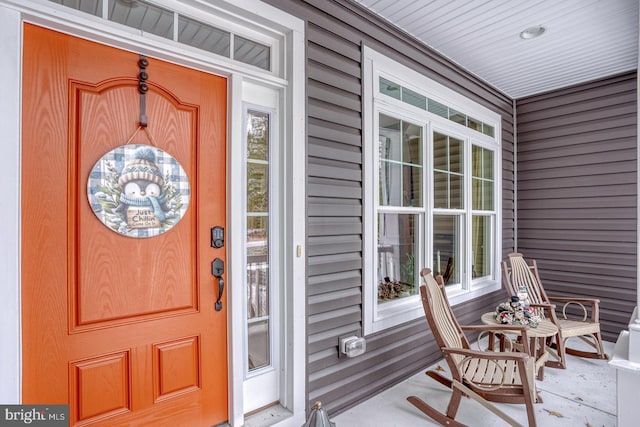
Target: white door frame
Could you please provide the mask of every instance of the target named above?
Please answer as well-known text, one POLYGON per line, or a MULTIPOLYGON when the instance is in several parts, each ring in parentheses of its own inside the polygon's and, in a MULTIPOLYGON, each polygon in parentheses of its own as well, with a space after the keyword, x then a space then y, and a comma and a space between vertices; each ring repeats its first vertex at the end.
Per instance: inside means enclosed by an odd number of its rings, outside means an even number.
MULTIPOLYGON (((260 70, 190 49, 183 49, 175 43, 142 36, 140 32, 128 31, 101 19, 43 0, 0 0, 0 36, 4 41, 0 46, 0 77, 3 84, 0 99, 0 124, 3 130, 3 142, 0 146, 0 178, 4 185, 0 214, 0 269, 3 273, 3 284, 0 288, 0 330, 3 342, 0 348, 0 402, 7 404, 21 404, 21 252, 20 248, 21 224, 21 104, 22 24, 26 21, 126 50, 143 51, 148 55, 188 67, 225 76, 229 79, 228 161, 227 168, 229 194, 236 194, 237 160, 231 150, 242 139, 241 113, 242 109, 241 82, 246 79, 281 88, 282 97, 281 146, 284 151, 282 173, 287 175, 283 194, 287 228, 282 235, 283 278, 286 290, 282 309, 285 313, 282 333, 288 353, 283 367, 281 404, 291 414, 276 425, 283 426, 298 426, 304 423, 306 406, 305 287, 292 285, 306 282, 305 257, 301 252, 305 242, 306 228, 305 202, 306 194, 305 144, 298 143, 305 140, 304 47, 304 22, 276 8, 256 0, 212 0, 208 2, 151 0, 161 4, 176 4, 194 9, 204 8, 203 17, 214 7, 248 19, 259 19, 263 25, 268 21, 274 34, 280 34, 284 42, 280 60, 280 76, 270 75, 260 70)), ((242 387, 244 372, 241 361, 245 358, 241 329, 232 327, 243 323, 243 310, 238 309, 246 300, 239 287, 230 286, 228 327, 229 339, 229 423, 233 426, 244 426, 242 387)), ((230 285, 236 280, 241 284, 243 279, 231 264, 227 278, 230 285)), ((228 244, 227 253, 232 265, 237 256, 236 247, 228 244)), ((234 226, 230 210, 228 225, 230 232, 234 226)))

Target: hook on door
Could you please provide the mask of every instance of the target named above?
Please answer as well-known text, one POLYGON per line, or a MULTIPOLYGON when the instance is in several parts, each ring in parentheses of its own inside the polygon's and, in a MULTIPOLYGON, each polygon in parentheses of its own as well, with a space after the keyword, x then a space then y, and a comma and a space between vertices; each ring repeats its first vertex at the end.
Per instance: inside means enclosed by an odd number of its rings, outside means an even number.
POLYGON ((222 311, 222 297, 224 290, 224 280, 222 276, 224 273, 224 261, 219 258, 215 258, 212 262, 212 274, 218 281, 218 298, 215 304, 215 311, 222 311))

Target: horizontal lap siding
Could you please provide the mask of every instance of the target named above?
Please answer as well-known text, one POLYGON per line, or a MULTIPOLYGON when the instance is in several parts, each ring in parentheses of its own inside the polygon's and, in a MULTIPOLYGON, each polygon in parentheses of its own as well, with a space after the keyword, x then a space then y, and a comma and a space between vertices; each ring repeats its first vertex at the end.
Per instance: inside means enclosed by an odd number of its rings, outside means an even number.
POLYGON ((518 161, 517 205, 518 209, 518 250, 527 257, 537 259, 545 288, 553 295, 569 295, 597 297, 601 300, 601 328, 605 339, 615 341, 620 331, 626 329, 636 302, 637 274, 637 111, 636 76, 635 72, 517 101, 518 161))
MULTIPOLYGON (((513 251, 513 139, 512 101, 449 63, 378 19, 346 1, 308 0, 266 0, 272 4, 306 21, 307 171, 307 394, 308 408, 319 399, 331 415, 341 412, 414 374, 442 357, 423 318, 366 337, 367 353, 355 358, 340 357, 338 351, 339 337, 352 335, 363 336, 363 299, 364 295, 362 245, 363 221, 362 142, 362 45, 367 45, 482 104, 503 116, 504 216, 505 227, 503 244, 506 252, 513 251)), ((481 313, 504 298, 502 293, 496 293, 456 308, 466 323, 477 322, 481 313)))
POLYGON ((512 118, 513 107, 508 113, 503 111, 502 130, 502 144, 503 148, 502 153, 502 195, 502 252, 503 256, 514 251, 515 247, 515 227, 516 217, 515 212, 516 208, 515 199, 515 184, 514 137, 514 126, 512 118))
MULTIPOLYGON (((308 193, 308 277, 307 296, 308 406, 319 399, 332 412, 341 409, 337 401, 347 408, 362 397, 362 389, 371 388, 377 375, 369 357, 350 359, 338 356, 339 337, 353 335, 362 336, 362 303, 363 299, 362 276, 362 124, 361 47, 358 39, 350 40, 329 30, 326 26, 314 19, 307 23, 307 69, 308 161, 307 167, 308 193)), ((367 357, 372 351, 372 342, 368 341, 367 357)))

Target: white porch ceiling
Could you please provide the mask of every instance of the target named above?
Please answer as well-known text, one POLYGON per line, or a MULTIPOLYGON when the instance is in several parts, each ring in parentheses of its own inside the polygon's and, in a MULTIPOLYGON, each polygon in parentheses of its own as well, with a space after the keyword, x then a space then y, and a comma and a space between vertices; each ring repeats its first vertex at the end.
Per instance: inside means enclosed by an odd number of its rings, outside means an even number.
POLYGON ((399 28, 442 54, 468 71, 515 99, 532 95, 636 69, 638 65, 639 0, 353 0, 376 13, 399 28), (518 37, 521 31, 538 24, 547 29, 540 37, 525 40, 518 37))

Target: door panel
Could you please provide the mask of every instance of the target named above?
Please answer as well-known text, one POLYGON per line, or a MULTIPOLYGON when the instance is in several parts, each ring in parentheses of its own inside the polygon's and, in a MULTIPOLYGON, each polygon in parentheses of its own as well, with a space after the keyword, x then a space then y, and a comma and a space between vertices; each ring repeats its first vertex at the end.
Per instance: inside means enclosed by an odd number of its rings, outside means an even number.
MULTIPOLYGON (((91 209, 80 209, 76 223, 78 232, 77 241, 72 258, 77 260, 71 305, 74 309, 73 329, 108 324, 138 322, 181 311, 197 311, 197 274, 190 254, 197 253, 197 238, 186 238, 184 233, 167 232, 151 239, 125 238, 107 229, 95 216, 91 209), (132 260, 136 263, 135 268, 129 268, 132 260), (156 262, 159 255, 163 262, 156 262)), ((137 89, 127 80, 91 86, 72 81, 69 86, 71 103, 69 110, 70 128, 77 131, 71 137, 75 145, 72 150, 79 153, 79 171, 76 185, 82 198, 83 189, 99 150, 109 150, 117 140, 110 135, 120 126, 120 136, 136 128, 134 123, 117 123, 118 116, 108 112, 113 106, 126 111, 122 116, 135 118, 139 116, 139 108, 136 104, 137 89), (94 150, 83 150, 84 142, 103 141, 108 145, 94 150), (108 116, 106 123, 83 118, 108 116)), ((174 119, 151 124, 150 134, 167 135, 173 140, 193 141, 190 131, 198 112, 196 107, 173 100, 161 88, 149 83, 154 90, 147 94, 149 108, 147 112, 150 117, 174 117, 174 119)), ((164 149, 179 159, 195 159, 195 144, 173 144, 164 149)), ((194 215, 188 214, 178 223, 181 230, 194 230, 194 215)), ((191 177, 196 166, 188 160, 183 167, 191 177)), ((119 141, 125 142, 129 139, 125 137, 119 141)), ((165 139, 157 144, 169 142, 165 139)))
POLYGON ((31 25, 24 26, 22 205, 23 403, 69 403, 72 426, 98 422, 102 425, 211 425, 227 420, 226 299, 220 312, 214 309, 218 283, 211 275, 211 259, 225 259, 225 250, 210 247, 210 227, 225 224, 226 79, 149 58, 146 100, 147 130, 139 130, 140 100, 137 75, 139 55, 79 39, 31 25), (180 163, 190 180, 190 204, 183 218, 171 229, 153 238, 133 238, 118 234, 97 219, 87 199, 87 180, 93 166, 104 154, 126 143, 152 145, 169 153, 180 163))

